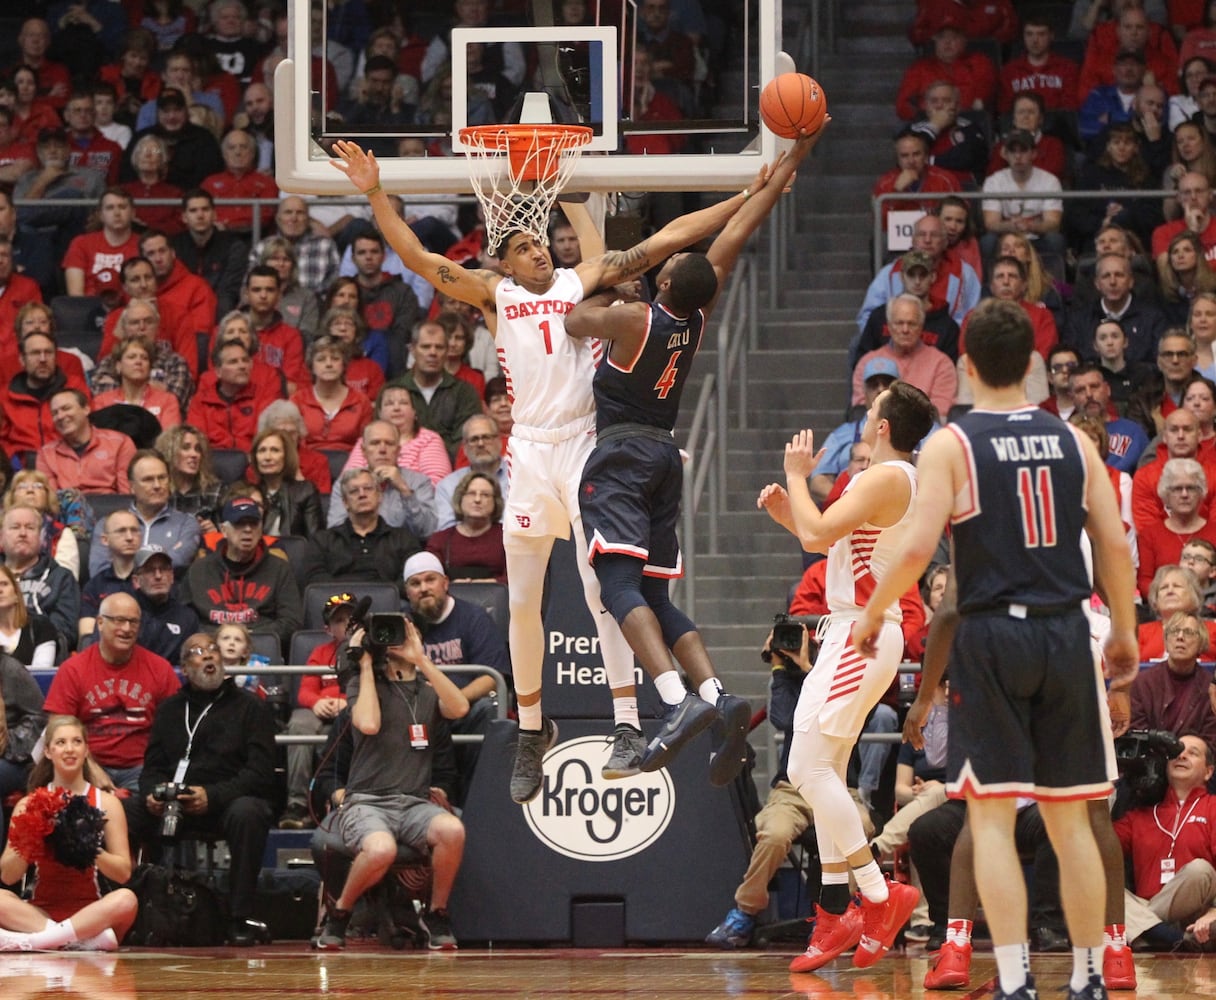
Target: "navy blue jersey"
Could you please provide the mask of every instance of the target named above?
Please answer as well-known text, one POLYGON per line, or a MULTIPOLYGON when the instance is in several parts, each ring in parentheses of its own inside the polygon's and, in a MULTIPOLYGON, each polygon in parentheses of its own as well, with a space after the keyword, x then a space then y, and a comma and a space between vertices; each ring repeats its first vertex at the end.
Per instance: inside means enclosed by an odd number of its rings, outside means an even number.
POLYGON ((671 431, 675 427, 682 392, 701 342, 705 315, 699 310, 687 318, 677 318, 658 303, 649 305, 648 329, 637 354, 626 364, 616 363, 610 350, 594 374, 593 387, 599 432, 615 424, 636 423, 671 431))
POLYGON ((1086 519, 1087 468, 1074 428, 1039 408, 1031 406, 1012 411, 972 411, 945 429, 956 434, 965 449, 969 468, 969 485, 955 500, 952 525, 960 611, 964 613, 1006 604, 1020 604, 1032 607, 1078 606, 1093 592, 1079 542, 1086 519))

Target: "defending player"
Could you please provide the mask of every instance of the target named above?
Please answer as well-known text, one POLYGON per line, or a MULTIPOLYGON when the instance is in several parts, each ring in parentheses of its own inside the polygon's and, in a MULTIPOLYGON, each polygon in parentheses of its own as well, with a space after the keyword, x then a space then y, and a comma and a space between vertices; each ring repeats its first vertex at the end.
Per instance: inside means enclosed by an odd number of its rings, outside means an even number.
POLYGON ((745 243, 771 211, 791 177, 820 134, 798 140, 788 154, 776 163, 767 184, 735 214, 705 254, 683 253, 669 258, 658 275, 655 302, 614 303, 615 291, 597 294, 577 305, 566 318, 566 332, 575 338, 596 338, 610 342, 606 358, 596 371, 593 384, 597 419, 597 443, 584 468, 579 495, 584 531, 604 602, 655 684, 666 708, 665 722, 633 767, 649 772, 665 767, 677 751, 714 719, 711 704, 715 704, 724 729, 711 757, 710 779, 719 786, 731 781, 745 762, 750 709, 747 700, 723 693, 696 625, 670 602, 667 581, 682 574, 676 529, 682 492, 683 464, 672 435, 681 399, 709 317, 745 243), (670 651, 684 668, 697 694, 688 693, 672 664, 670 651))
POLYGON ((341 141, 334 146, 342 161, 333 161, 368 198, 381 231, 408 267, 446 294, 480 309, 494 337, 513 398, 514 423, 509 453, 512 482, 503 521, 510 589, 510 648, 518 703, 520 731, 511 783, 511 798, 523 804, 536 796, 541 789, 543 755, 557 741, 556 725, 542 714, 541 691, 544 645, 541 606, 544 579, 554 539, 568 537, 573 524, 579 571, 598 632, 617 725, 613 751, 604 770, 605 777, 625 777, 641 742, 631 652, 615 622, 603 610, 598 583, 586 556, 578 504, 578 486, 585 460, 592 447, 595 421, 591 382, 602 346, 565 336, 564 316, 588 293, 644 273, 675 251, 718 230, 768 178, 767 165, 747 190, 714 206, 683 216, 631 249, 594 256, 571 269, 554 269, 544 233, 511 232, 490 252, 498 255, 503 273, 462 268, 446 258, 426 251, 407 224, 396 214, 380 184, 377 160, 353 143, 341 141))
MULTIPOLYGON (((1092 538, 1095 582, 1112 613, 1105 660, 1114 682, 1123 684, 1137 669, 1132 563, 1114 494, 1102 462, 1088 437, 1029 403, 1022 388, 1034 342, 1029 321, 1016 305, 989 299, 969 319, 967 368, 975 393, 975 409, 928 442, 920 458, 920 488, 913 525, 872 598, 875 604, 896 596, 922 572, 948 519, 952 529, 960 621, 951 652, 952 713, 948 761, 948 791, 967 798, 976 854, 976 881, 994 941, 1002 998, 1029 1000, 1035 996, 1026 940, 1026 892, 1013 839, 1016 796, 1036 797, 1060 865, 1061 894, 1075 957, 1069 988, 1071 1000, 1105 1000, 1102 969, 1104 874, 1088 815, 1088 800, 1106 796, 1110 789, 1087 621, 1082 606, 1092 591, 1078 539, 1083 528, 1092 538)), ((873 603, 854 625, 854 644, 865 653, 871 651, 882 624, 873 603)))
POLYGON ((791 972, 813 971, 855 946, 853 965, 868 968, 888 950, 920 897, 914 886, 887 883, 870 850, 845 780, 847 764, 867 716, 896 675, 904 644, 899 603, 900 592, 876 605, 871 596, 898 544, 909 531, 918 478, 910 454, 936 421, 935 410, 925 392, 898 380, 873 401, 861 437, 872 449, 871 466, 851 481, 840 498, 822 514, 811 499, 808 481, 823 453, 814 454, 811 431, 797 433, 785 449, 786 488, 772 483, 761 492, 757 504, 800 539, 805 550, 827 553, 826 593, 829 613, 820 623, 821 646, 814 670, 805 678, 795 714, 788 775, 814 811, 823 882, 813 933, 805 953, 790 964, 791 972), (882 625, 877 648, 864 658, 851 646, 850 629, 867 601, 882 625), (861 908, 850 906, 850 871, 863 895, 861 908))

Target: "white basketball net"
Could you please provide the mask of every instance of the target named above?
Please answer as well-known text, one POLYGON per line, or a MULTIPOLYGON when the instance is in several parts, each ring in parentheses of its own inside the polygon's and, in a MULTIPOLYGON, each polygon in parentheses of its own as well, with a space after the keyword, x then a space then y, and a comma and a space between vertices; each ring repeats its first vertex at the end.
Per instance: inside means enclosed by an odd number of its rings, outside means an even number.
POLYGON ((556 197, 569 180, 583 145, 591 140, 592 129, 581 126, 537 125, 524 127, 482 126, 461 129, 460 140, 467 145, 466 153, 473 189, 483 210, 489 252, 496 256, 505 234, 518 231, 527 232, 547 246, 550 213, 556 197))

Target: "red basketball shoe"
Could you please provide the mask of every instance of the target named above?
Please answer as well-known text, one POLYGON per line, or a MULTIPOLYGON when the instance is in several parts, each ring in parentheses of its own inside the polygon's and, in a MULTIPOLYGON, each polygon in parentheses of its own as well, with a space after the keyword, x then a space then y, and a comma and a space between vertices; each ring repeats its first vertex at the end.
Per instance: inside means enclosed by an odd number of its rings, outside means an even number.
POLYGON ((793 960, 789 967, 791 972, 808 972, 818 969, 850 949, 857 947, 863 932, 863 919, 861 910, 851 902, 845 912, 839 915, 827 912, 816 904, 814 929, 805 952, 793 960))
POLYGON ((942 990, 965 989, 969 987, 970 981, 969 975, 972 952, 971 943, 961 944, 948 941, 943 944, 932 967, 926 973, 923 986, 927 990, 942 990))
POLYGON ((909 919, 921 895, 915 887, 905 883, 888 882, 889 898, 880 904, 863 898, 861 909, 864 920, 863 934, 853 957, 853 965, 858 968, 866 968, 877 962, 892 946, 899 931, 909 919))

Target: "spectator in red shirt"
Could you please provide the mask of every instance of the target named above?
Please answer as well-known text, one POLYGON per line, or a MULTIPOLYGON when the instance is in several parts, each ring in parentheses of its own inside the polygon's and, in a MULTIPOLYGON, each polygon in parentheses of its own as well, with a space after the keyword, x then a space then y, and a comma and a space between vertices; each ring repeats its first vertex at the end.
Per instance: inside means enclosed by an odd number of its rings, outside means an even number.
POLYGON ((0 431, 0 444, 8 455, 14 457, 26 452, 33 453, 55 435, 50 413, 49 400, 56 392, 69 387, 88 392, 82 375, 70 377, 58 363, 56 342, 49 331, 26 334, 21 341, 20 351, 22 370, 15 374, 0 391, 0 410, 6 418, 0 431))
POLYGON ((307 363, 312 375, 312 384, 301 387, 291 398, 300 411, 307 429, 305 444, 315 449, 350 451, 361 436, 363 429, 373 418, 371 402, 363 394, 347 386, 345 378, 349 349, 345 343, 331 336, 323 335, 314 340, 308 350, 307 363))
POLYGON ((34 144, 21 138, 13 110, 0 104, 0 183, 12 184, 20 177, 35 167, 37 160, 34 144))
POLYGON ((23 22, 17 40, 20 57, 16 66, 28 66, 37 73, 39 83, 37 97, 56 109, 62 109, 68 101, 71 88, 71 78, 68 68, 60 63, 47 59, 46 55, 51 43, 51 31, 46 21, 40 18, 29 18, 23 22))
POLYGON ((32 67, 21 65, 13 71, 11 81, 16 94, 16 100, 13 107, 21 137, 33 141, 43 129, 61 128, 62 122, 56 109, 49 104, 39 99, 37 95, 39 85, 37 72, 32 67))
POLYGON ((42 294, 37 282, 26 276, 15 273, 12 244, 8 236, 0 235, 0 354, 15 356, 17 352, 16 329, 17 316, 22 307, 31 302, 42 302, 42 294))
MULTIPOLYGON (((249 198, 278 199, 278 190, 273 178, 256 170, 257 149, 255 140, 248 132, 234 128, 222 139, 221 150, 226 169, 220 173, 210 175, 203 180, 201 187, 218 199, 249 198)), ((218 222, 228 231, 247 232, 252 229, 253 209, 250 205, 219 205, 216 210, 218 222)), ((269 203, 261 207, 261 222, 264 229, 273 222, 275 204, 269 203)))
POLYGON ((263 382, 255 382, 251 377, 253 358, 243 342, 233 338, 220 340, 211 352, 211 369, 202 374, 197 390, 189 405, 187 422, 203 431, 211 447, 249 451, 257 429, 258 416, 265 407, 277 397, 277 386, 268 386, 263 382))
POLYGON ((1177 69, 1177 48, 1170 33, 1159 25, 1151 25, 1142 5, 1128 5, 1120 14, 1117 21, 1096 25, 1090 36, 1078 84, 1078 100, 1082 101, 1096 87, 1115 83, 1114 66, 1116 54, 1124 51, 1142 54, 1147 70, 1152 72, 1157 82, 1171 94, 1176 93, 1178 88, 1177 69))
POLYGON ((96 128, 94 99, 91 91, 76 91, 69 99, 64 110, 70 153, 70 165, 73 169, 86 168, 94 170, 103 176, 108 186, 115 186, 118 182, 123 150, 118 144, 107 138, 96 128))
MULTIPOLYGON (((1039 94, 1032 92, 1020 94, 1013 100, 1012 117, 1012 129, 1026 131, 1034 137, 1036 150, 1035 165, 1057 177, 1063 184, 1067 184, 1070 171, 1070 155, 1059 138, 1043 131, 1046 115, 1044 100, 1039 94)), ((989 161, 987 171, 988 177, 1008 165, 1004 155, 1004 138, 994 145, 989 161)))
POLYGON ((940 203, 935 199, 921 201, 910 196, 920 193, 960 191, 961 187, 954 175, 929 163, 929 137, 906 127, 895 136, 894 145, 897 167, 881 175, 873 189, 873 197, 897 192, 909 194, 909 200, 889 201, 883 202, 883 224, 885 229, 887 214, 892 210, 908 210, 916 208, 926 212, 932 212, 940 203))
POLYGON ((1079 106, 1078 90, 1079 68, 1073 60, 1051 52, 1055 37, 1049 20, 1043 14, 1031 14, 1024 20, 1023 31, 1024 54, 1005 63, 1001 71, 999 109, 1003 114, 1013 110, 1016 97, 1022 94, 1033 93, 1039 96, 1048 110, 1076 110, 1079 106))
POLYGON ((120 297, 120 277, 122 264, 127 258, 139 255, 138 239, 132 230, 133 214, 133 200, 130 194, 120 188, 108 188, 101 197, 99 206, 102 229, 73 238, 63 259, 65 287, 68 295, 99 295, 117 304, 120 297))
POLYGON ((1018 19, 1010 0, 917 0, 917 17, 908 33, 913 46, 926 45, 944 25, 954 26, 969 39, 981 39, 990 38, 1001 43, 1010 43, 1016 35, 1018 19))
POLYGON ((245 286, 250 324, 259 341, 258 359, 282 372, 287 381, 286 387, 289 397, 297 388, 309 384, 310 378, 304 358, 303 341, 300 331, 284 322, 278 308, 281 291, 281 282, 278 272, 272 267, 260 265, 251 269, 246 279, 245 286))
POLYGON ((93 427, 89 420, 89 397, 81 390, 68 388, 54 394, 50 400, 50 410, 57 437, 42 446, 38 451, 37 468, 47 475, 52 489, 78 489, 84 492, 129 494, 128 467, 136 451, 131 438, 117 431, 93 427))
POLYGON ((157 301, 174 319, 174 327, 167 327, 162 314, 162 332, 176 352, 184 357, 190 366, 192 375, 198 377, 198 336, 211 332, 216 321, 217 302, 215 294, 205 280, 189 271, 179 260, 168 236, 160 230, 148 230, 141 237, 139 243, 142 254, 151 264, 157 280, 157 301))
MULTIPOLYGON (((131 165, 137 177, 120 185, 137 200, 170 198, 180 201, 182 193, 180 189, 166 181, 169 159, 168 148, 163 139, 149 132, 136 141, 131 153, 131 165)), ((171 205, 137 205, 136 210, 136 222, 146 229, 159 229, 174 236, 184 228, 179 204, 171 205)))
POLYGON ((965 109, 992 109, 995 105, 997 80, 996 71, 989 57, 983 53, 966 51, 967 37, 956 27, 944 26, 933 37, 934 55, 916 60, 907 70, 900 85, 896 101, 896 112, 902 120, 911 121, 924 110, 924 96, 930 86, 939 81, 952 83, 959 91, 959 107, 965 109))

